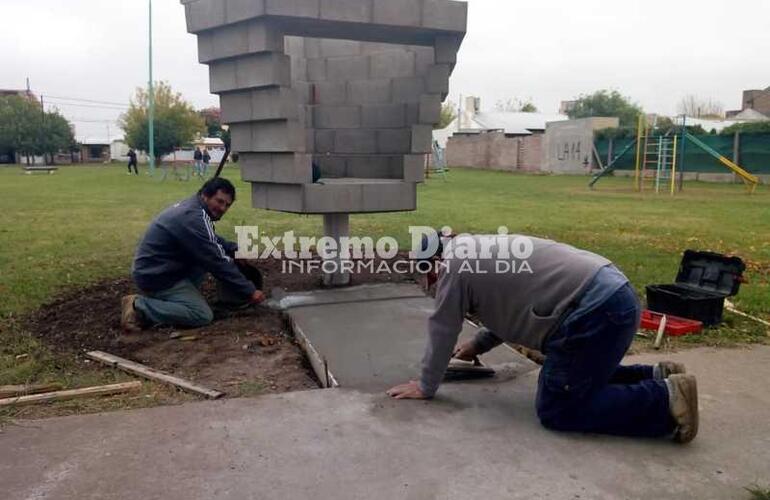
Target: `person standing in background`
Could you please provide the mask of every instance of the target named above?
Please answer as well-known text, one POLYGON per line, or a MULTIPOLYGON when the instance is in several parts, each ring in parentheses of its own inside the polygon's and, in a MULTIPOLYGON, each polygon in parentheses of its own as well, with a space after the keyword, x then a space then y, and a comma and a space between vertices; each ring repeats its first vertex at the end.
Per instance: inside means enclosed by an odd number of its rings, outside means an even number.
POLYGON ((208 169, 211 158, 211 157, 208 150, 205 146, 204 149, 202 153, 203 169, 202 177, 204 177, 204 178, 208 176, 208 169))
POLYGON ((198 177, 203 177, 203 155, 199 147, 196 146, 194 154, 194 175, 198 177))
POLYGON ((132 171, 132 167, 133 167, 135 175, 138 175, 137 159, 137 155, 133 148, 130 148, 127 154, 129 159, 128 164, 128 174, 131 175, 132 171))

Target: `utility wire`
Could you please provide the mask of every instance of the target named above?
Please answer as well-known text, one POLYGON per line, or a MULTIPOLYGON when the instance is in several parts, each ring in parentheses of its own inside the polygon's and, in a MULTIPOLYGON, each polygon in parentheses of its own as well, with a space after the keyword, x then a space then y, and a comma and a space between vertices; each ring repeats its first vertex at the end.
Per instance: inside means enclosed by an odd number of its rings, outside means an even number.
POLYGON ((53 102, 47 102, 46 105, 65 106, 69 106, 89 108, 104 109, 110 109, 115 110, 124 111, 128 109, 128 107, 123 108, 121 107, 104 105, 82 104, 69 103, 53 102))
POLYGON ((45 94, 46 99, 54 99, 72 101, 79 102, 83 102, 97 104, 103 104, 114 105, 124 107, 129 107, 128 104, 110 101, 104 101, 87 99, 68 97, 54 96, 45 94))
POLYGON ((117 120, 96 120, 86 119, 72 118, 66 117, 69 121, 73 122, 82 123, 114 123, 116 124, 120 122, 117 120))

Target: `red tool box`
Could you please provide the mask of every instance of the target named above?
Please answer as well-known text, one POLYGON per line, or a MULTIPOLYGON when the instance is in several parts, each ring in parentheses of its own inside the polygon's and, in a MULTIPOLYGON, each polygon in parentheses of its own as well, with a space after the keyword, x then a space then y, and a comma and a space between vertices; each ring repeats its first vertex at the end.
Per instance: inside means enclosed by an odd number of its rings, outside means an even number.
MULTIPOLYGON (((665 315, 667 319, 665 330, 665 334, 671 336, 679 336, 700 333, 703 328, 702 322, 670 315, 665 315)), ((644 309, 641 315, 641 328, 656 331, 659 327, 664 314, 644 309)))

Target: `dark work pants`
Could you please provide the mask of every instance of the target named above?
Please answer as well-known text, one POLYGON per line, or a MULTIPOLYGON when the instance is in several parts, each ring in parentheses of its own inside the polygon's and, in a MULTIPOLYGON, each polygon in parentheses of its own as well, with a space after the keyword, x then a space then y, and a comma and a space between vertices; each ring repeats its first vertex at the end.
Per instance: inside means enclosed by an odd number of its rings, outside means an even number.
POLYGON ((669 435, 673 432, 675 425, 669 410, 669 395, 665 382, 653 379, 653 368, 649 366, 619 366, 630 345, 639 326, 640 306, 632 287, 627 284, 594 311, 577 318, 567 318, 556 333, 547 339, 544 349, 546 359, 539 378, 536 406, 539 418, 545 427, 556 430, 586 432, 631 436, 658 437, 669 435))
POLYGON ((129 161, 128 164, 128 172, 131 173, 132 171, 132 166, 135 174, 138 175, 138 171, 137 162, 133 161, 129 161))

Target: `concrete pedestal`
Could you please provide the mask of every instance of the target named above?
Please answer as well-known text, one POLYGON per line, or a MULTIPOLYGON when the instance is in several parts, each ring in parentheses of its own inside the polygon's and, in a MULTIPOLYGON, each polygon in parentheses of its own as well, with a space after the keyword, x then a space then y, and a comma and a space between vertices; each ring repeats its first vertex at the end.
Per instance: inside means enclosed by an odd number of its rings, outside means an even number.
MULTIPOLYGON (((342 214, 324 214, 324 235, 333 238, 339 243, 341 238, 349 236, 349 214, 344 213, 342 214)), ((349 286, 351 279, 351 274, 342 270, 342 259, 338 257, 330 260, 330 262, 334 262, 334 266, 328 265, 335 268, 337 272, 324 272, 323 284, 327 287, 334 287, 349 286)), ((337 249, 341 249, 340 244, 337 249)))

